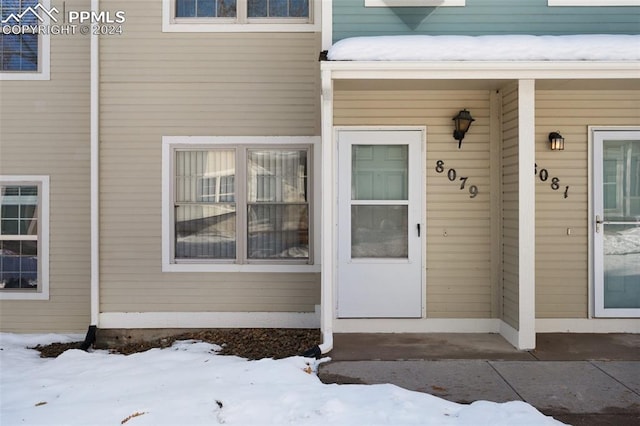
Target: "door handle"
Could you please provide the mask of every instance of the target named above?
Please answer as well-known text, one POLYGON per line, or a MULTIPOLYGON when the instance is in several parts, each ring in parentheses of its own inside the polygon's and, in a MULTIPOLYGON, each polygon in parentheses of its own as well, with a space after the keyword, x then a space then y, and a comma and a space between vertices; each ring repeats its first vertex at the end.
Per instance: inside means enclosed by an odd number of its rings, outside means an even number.
POLYGON ((417 225, 417 229, 418 237, 422 236, 421 235, 421 226, 419 222, 417 225))
POLYGON ((598 215, 596 215, 595 223, 596 225, 596 233, 599 233, 600 231, 600 225, 603 224, 603 221, 602 221, 600 216, 598 215))

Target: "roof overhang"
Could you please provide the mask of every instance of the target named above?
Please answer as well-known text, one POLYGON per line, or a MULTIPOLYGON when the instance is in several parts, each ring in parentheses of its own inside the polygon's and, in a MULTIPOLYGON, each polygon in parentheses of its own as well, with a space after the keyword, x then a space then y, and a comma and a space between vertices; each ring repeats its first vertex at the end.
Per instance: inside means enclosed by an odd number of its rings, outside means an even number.
POLYGON ((470 80, 482 79, 486 80, 553 79, 569 80, 582 79, 640 79, 640 61, 501 61, 497 62, 489 61, 426 61, 414 62, 392 61, 321 61, 321 70, 329 72, 332 80, 345 79, 359 80, 364 79, 451 80, 453 79, 470 80))

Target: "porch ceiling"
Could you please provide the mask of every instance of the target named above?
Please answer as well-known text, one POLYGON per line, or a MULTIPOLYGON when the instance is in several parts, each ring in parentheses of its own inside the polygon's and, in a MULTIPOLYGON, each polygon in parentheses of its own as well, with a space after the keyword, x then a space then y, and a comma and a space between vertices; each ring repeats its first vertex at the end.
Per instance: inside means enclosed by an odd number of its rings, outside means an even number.
MULTIPOLYGON (((426 79, 339 79, 334 81, 334 89, 340 91, 345 90, 349 91, 419 90, 497 90, 516 80, 498 79, 448 80, 436 79, 432 80, 426 79)), ((536 89, 541 90, 640 90, 640 78, 638 79, 546 79, 536 80, 536 89)))

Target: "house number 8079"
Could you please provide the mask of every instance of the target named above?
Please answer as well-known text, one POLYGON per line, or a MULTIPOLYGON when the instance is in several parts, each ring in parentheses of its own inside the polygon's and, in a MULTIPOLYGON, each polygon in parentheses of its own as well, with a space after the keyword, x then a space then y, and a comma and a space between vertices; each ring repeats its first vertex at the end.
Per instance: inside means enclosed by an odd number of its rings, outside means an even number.
MULTIPOLYGON (((447 171, 447 176, 450 182, 454 182, 457 178, 461 183, 459 189, 464 190, 466 186, 467 180, 470 178, 462 176, 458 178, 456 169, 450 168, 447 171)), ((471 198, 475 198, 478 194, 478 187, 475 185, 471 185, 467 188, 471 198)), ((443 160, 437 160, 435 170, 438 173, 443 173, 445 169, 443 160)))

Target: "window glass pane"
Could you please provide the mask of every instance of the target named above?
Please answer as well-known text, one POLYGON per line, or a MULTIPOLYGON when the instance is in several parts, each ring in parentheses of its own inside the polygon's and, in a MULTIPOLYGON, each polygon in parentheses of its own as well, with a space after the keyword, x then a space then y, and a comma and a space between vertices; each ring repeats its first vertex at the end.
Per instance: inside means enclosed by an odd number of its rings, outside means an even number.
POLYGON ((235 150, 212 150, 210 151, 176 151, 176 174, 175 191, 177 203, 190 202, 207 203, 228 202, 230 198, 235 199, 234 188, 229 186, 225 179, 224 195, 228 200, 220 200, 222 179, 235 177, 235 150))
POLYGON ((640 141, 607 141, 604 147, 603 172, 603 192, 605 220, 624 218, 633 221, 640 220, 640 141))
POLYGON ((231 17, 235 18, 237 14, 236 11, 236 0, 217 0, 217 17, 231 17))
MULTIPOLYGON (((0 0, 0 21, 4 21, 10 17, 10 15, 17 15, 21 13, 29 7, 35 7, 39 0, 0 0)), ((10 19, 4 24, 9 25, 22 24, 25 25, 37 25, 37 19, 34 14, 28 13, 17 20, 10 19)))
POLYGON ((236 0, 176 0, 176 17, 236 17, 236 0))
POLYGON ((176 17, 196 17, 196 0, 176 0, 176 17))
POLYGON ((0 71, 37 71, 38 65, 38 38, 37 34, 4 34, 0 33, 0 71))
POLYGON ((375 206, 353 205, 351 209, 352 231, 352 243, 351 252, 352 258, 408 258, 408 206, 375 206))
POLYGON ((37 235, 37 220, 38 186, 0 186, 0 234, 5 235, 37 235))
POLYGON ((352 150, 352 200, 407 200, 408 194, 408 146, 404 145, 353 145, 352 150))
POLYGON ((289 258, 303 259, 309 257, 309 222, 307 205, 271 205, 256 204, 248 206, 248 259, 289 258))
POLYGON ((275 149, 261 150, 248 150, 247 156, 248 216, 248 244, 247 255, 249 259, 282 258, 292 258, 303 259, 309 257, 308 243, 309 239, 308 192, 308 156, 306 150, 275 149))
POLYGON ((288 17, 288 0, 269 0, 269 17, 288 17))
POLYGON ((309 0, 290 0, 290 11, 289 16, 294 17, 309 17, 309 0))
POLYGON ((197 0, 197 17, 215 17, 216 15, 215 4, 215 0, 197 0))
POLYGON ((252 18, 265 17, 281 18, 284 17, 309 17, 309 0, 248 0, 248 17, 252 18))
POLYGON ((236 226, 235 183, 235 150, 220 149, 207 151, 177 151, 175 158, 175 198, 176 202, 175 219, 175 259, 198 258, 221 259, 236 259, 236 226))
POLYGON ((215 205, 191 205, 177 206, 176 210, 175 235, 175 259, 197 258, 220 259, 236 259, 236 209, 235 204, 226 204, 220 203, 215 205))
POLYGON ((307 201, 307 152, 303 150, 249 150, 248 155, 248 202, 273 202, 298 203, 307 201))
POLYGON ((38 273, 37 250, 37 241, 4 240, 6 241, 0 241, 0 289, 28 289, 37 290, 37 277, 38 273))
POLYGON ((267 0, 248 0, 248 17, 267 17, 267 0))

